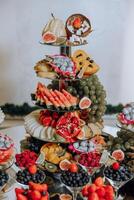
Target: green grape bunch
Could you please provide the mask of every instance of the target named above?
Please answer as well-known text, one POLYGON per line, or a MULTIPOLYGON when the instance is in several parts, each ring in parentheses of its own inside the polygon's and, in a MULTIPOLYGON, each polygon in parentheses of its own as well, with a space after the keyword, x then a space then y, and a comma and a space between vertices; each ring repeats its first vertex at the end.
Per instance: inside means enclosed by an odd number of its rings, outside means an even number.
MULTIPOLYGON (((104 89, 104 88, 100 82, 98 77, 96 76, 98 75, 93 75, 87 78, 68 81, 64 81, 66 82, 66 90, 73 95, 81 99, 84 97, 88 97, 92 102, 90 109, 89 116, 88 118, 89 122, 94 122, 92 123, 98 122, 102 122, 102 117, 104 114, 106 110, 106 92, 104 89)), ((59 85, 59 84, 58 80, 54 80, 54 82, 53 80, 50 86, 49 84, 49 88, 56 89, 58 89, 59 85)))

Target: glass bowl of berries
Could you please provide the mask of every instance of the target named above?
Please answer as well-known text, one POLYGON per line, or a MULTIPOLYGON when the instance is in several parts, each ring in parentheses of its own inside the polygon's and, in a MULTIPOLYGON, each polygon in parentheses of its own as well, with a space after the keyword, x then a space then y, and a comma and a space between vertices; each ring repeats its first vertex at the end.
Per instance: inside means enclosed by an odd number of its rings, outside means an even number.
POLYGON ((23 199, 28 200, 33 199, 38 200, 36 199, 40 200, 38 199, 43 200, 49 200, 48 185, 43 183, 44 184, 29 182, 28 187, 26 188, 23 187, 19 188, 15 188, 15 192, 17 200, 18 199, 23 199))
POLYGON ((129 181, 134 178, 134 174, 131 172, 130 171, 126 165, 120 165, 120 163, 118 162, 114 162, 111 166, 107 166, 104 170, 104 175, 105 177, 116 190, 116 191, 118 190, 129 181))
POLYGON ((6 172, 5 170, 0 170, 0 193, 8 181, 9 180, 9 176, 6 172))
POLYGON ((103 200, 101 199, 110 200, 115 200, 117 196, 116 197, 116 193, 113 186, 111 186, 107 180, 106 181, 105 177, 101 176, 96 176, 96 178, 89 184, 88 184, 82 188, 81 192, 83 197, 84 197, 85 200, 103 200))
POLYGON ((30 181, 34 182, 35 183, 40 183, 40 184, 44 182, 46 178, 46 175, 44 171, 40 169, 37 165, 30 165, 29 167, 22 170, 19 170, 16 174, 16 181, 21 185, 27 186, 30 181))
POLYGON ((18 168, 22 169, 27 168, 31 165, 32 165, 36 164, 37 158, 38 160, 38 156, 35 152, 28 150, 24 150, 24 151, 20 153, 15 155, 15 163, 18 168))
POLYGON ((9 199, 8 196, 8 192, 12 190, 14 186, 15 182, 14 178, 12 176, 14 172, 14 170, 10 168, 11 169, 5 170, 0 170, 0 198, 1 200, 4 199, 9 199))
POLYGON ((10 161, 12 158, 14 154, 14 143, 12 139, 6 135, 5 135, 2 133, 0 133, 0 167, 3 166, 7 165, 5 164, 9 162, 10 162, 10 161))
POLYGON ((90 178, 90 177, 85 169, 84 169, 79 165, 75 163, 71 163, 73 164, 70 164, 70 166, 69 170, 63 171, 61 175, 61 182, 66 188, 67 186, 67 190, 68 188, 72 194, 73 198, 73 200, 76 200, 77 198, 77 196, 81 190, 83 186, 85 186, 88 182, 89 184, 90 178))
POLYGON ((77 162, 87 170, 90 175, 93 175, 96 171, 97 170, 103 166, 100 164, 100 162, 101 154, 99 152, 95 151, 93 152, 83 153, 78 156, 77 158, 77 162))

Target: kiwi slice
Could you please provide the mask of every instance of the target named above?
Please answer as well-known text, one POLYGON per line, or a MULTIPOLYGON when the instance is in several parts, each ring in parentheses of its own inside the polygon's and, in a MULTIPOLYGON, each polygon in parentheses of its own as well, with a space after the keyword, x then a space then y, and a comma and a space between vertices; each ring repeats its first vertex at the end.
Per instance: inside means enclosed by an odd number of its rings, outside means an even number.
POLYGON ((47 171, 52 172, 53 173, 57 171, 57 166, 56 165, 51 163, 45 162, 44 165, 47 171))
POLYGON ((64 149, 56 154, 60 157, 65 155, 66 151, 65 149, 64 149))

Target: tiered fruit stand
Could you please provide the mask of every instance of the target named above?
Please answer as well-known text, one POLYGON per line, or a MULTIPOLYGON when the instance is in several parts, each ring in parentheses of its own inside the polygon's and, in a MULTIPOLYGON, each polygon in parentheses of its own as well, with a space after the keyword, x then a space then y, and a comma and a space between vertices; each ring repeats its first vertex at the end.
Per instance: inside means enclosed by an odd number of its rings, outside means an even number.
MULTIPOLYGON (((132 178, 131 173, 120 181, 119 174, 118 177, 118 184, 117 184, 109 178, 109 173, 111 173, 110 177, 116 180, 112 175, 113 171, 119 169, 119 163, 115 163, 115 159, 109 156, 107 142, 112 138, 102 132, 103 126, 103 122, 102 117, 105 112, 105 100, 106 94, 98 78, 95 74, 99 69, 99 67, 87 53, 82 50, 77 50, 72 55, 72 47, 77 47, 88 44, 85 38, 91 31, 91 25, 89 20, 84 15, 76 14, 69 17, 66 22, 66 26, 64 27, 62 22, 52 16, 53 18, 45 27, 42 34, 43 41, 41 44, 60 48, 60 55, 47 56, 42 60, 38 62, 34 68, 38 77, 52 80, 48 86, 38 83, 37 89, 35 93, 31 95, 33 102, 42 109, 31 113, 25 117, 25 127, 28 134, 29 135, 27 139, 21 142, 22 149, 28 148, 40 155, 37 163, 38 163, 43 171, 44 169, 50 183, 49 192, 53 199, 62 199, 62 197, 57 197, 54 193, 65 194, 71 192, 73 199, 84 199, 81 195, 79 196, 81 190, 84 197, 90 196, 90 193, 85 195, 85 185, 89 182, 97 182, 96 178, 98 173, 101 173, 101 177, 105 177, 105 184, 111 184, 115 190, 115 195, 112 188, 112 194, 106 194, 112 199, 116 198, 118 188, 132 178), (85 33, 80 27, 87 27, 85 33), (59 32, 53 27, 61 28, 59 32), (58 33, 62 31, 62 35, 58 33), (106 170, 104 166, 108 166, 106 170)), ((93 193, 89 199, 94 199, 93 193)), ((124 169, 123 165, 120 169, 120 171, 124 169)), ((127 175, 129 173, 126 168, 127 175)), ((118 152, 114 154, 117 156, 118 152)))
POLYGON ((19 168, 15 178, 18 183, 25 189, 15 188, 17 200, 48 200, 49 198, 53 200, 80 200, 84 199, 93 200, 115 200, 118 195, 118 189, 128 181, 133 178, 133 174, 129 170, 122 162, 124 158, 124 152, 111 147, 115 139, 111 136, 103 132, 103 121, 102 117, 105 113, 106 95, 105 91, 98 78, 95 74, 99 69, 99 67, 90 56, 84 50, 77 50, 72 55, 72 48, 88 44, 85 38, 91 31, 91 25, 88 18, 80 14, 74 14, 68 18, 65 25, 61 20, 57 19, 52 15, 53 19, 45 26, 42 35, 43 42, 41 44, 60 48, 60 54, 57 55, 47 56, 36 64, 34 69, 38 77, 43 78, 51 83, 46 86, 40 82, 37 86, 36 92, 31 94, 32 100, 35 105, 39 106, 39 110, 33 112, 25 117, 25 127, 27 134, 25 139, 21 143, 21 153, 16 155, 16 164, 19 168))
MULTIPOLYGON (((75 62, 82 62, 85 63, 86 58, 90 68, 93 68, 92 74, 91 72, 85 76, 84 76, 87 66, 83 71, 84 65, 78 70, 76 64, 74 65, 75 71, 75 76, 71 77, 72 72, 67 74, 65 70, 63 75, 56 79, 52 78, 52 82, 48 86, 47 88, 40 83, 38 84, 36 93, 32 95, 32 99, 35 104, 48 110, 42 110, 36 111, 32 113, 25 118, 25 125, 26 129, 29 134, 37 139, 41 140, 46 143, 42 148, 40 152, 45 154, 46 161, 44 163, 45 168, 51 176, 57 179, 63 175, 61 170, 66 168, 68 163, 73 162, 78 162, 79 158, 73 159, 74 155, 78 155, 85 152, 96 150, 97 146, 94 142, 97 137, 98 135, 98 140, 102 140, 102 144, 106 142, 100 137, 103 128, 101 116, 105 113, 105 92, 98 79, 96 75, 93 75, 99 68, 87 54, 85 59, 84 51, 80 50, 74 53, 74 58, 75 62), (40 98, 41 94, 42 89, 48 98, 50 94, 49 101, 54 97, 57 101, 56 96, 54 96, 54 92, 59 95, 59 99, 63 102, 75 99, 79 99, 79 103, 74 106, 62 108, 61 109, 55 106, 48 107, 40 98), (50 133, 50 137, 46 138, 41 135, 41 130, 39 136, 37 133, 40 126, 49 126, 49 118, 57 114, 54 118, 57 123, 54 127, 56 132, 54 139, 50 133), (58 157, 59 161, 53 158, 53 153, 48 153, 48 147, 51 152, 54 148, 55 152, 58 147, 62 149, 62 155, 58 157), (60 131, 69 130, 68 126, 72 127, 72 132, 68 132, 66 135, 60 131), (82 144, 79 149, 74 148, 79 144, 82 144), (97 97, 94 95, 97 94, 100 98, 98 102, 97 97), (94 138, 95 135, 96 137, 90 143, 90 139, 94 138), (82 134, 81 127, 83 127, 83 132, 82 134), (64 101, 64 97, 69 97, 66 99, 64 101), (86 145, 89 145, 88 151, 86 145), (80 53, 81 59, 78 58, 80 53), (68 77, 65 77, 65 72, 68 77), (74 123, 70 121, 73 119, 74 123), (81 126, 79 122, 83 123, 81 126), (97 112, 96 118, 94 117, 97 112), (90 106, 92 102, 92 108, 90 106), (54 142, 59 144, 53 144, 54 142), (59 167, 56 167, 58 163, 59 167), (85 150, 83 150, 85 145, 85 150), (91 96, 91 99, 88 97, 91 96), (80 100, 83 99, 83 102, 80 100), (100 106, 96 107, 100 104, 100 106), (50 156, 48 159, 48 155, 50 156)), ((59 45, 53 44, 47 44, 53 46, 60 46, 60 54, 58 58, 59 60, 61 55, 71 60, 72 54, 71 54, 73 45, 74 47, 83 45, 88 43, 86 42, 80 44, 76 43, 72 44, 67 43, 59 45)), ((80 185, 76 183, 76 186, 68 186, 64 184, 64 188, 69 188, 69 190, 73 191, 73 199, 76 199, 76 194, 83 188, 81 187, 85 185, 89 182, 89 178, 84 178, 86 171, 82 178, 86 181, 81 181, 80 185)), ((41 63, 39 62, 35 67, 38 76, 38 67, 41 63)), ((32 150, 36 150, 36 146, 32 145, 32 150)), ((58 181, 58 187, 61 187, 60 179, 58 181)), ((56 56, 49 57, 50 59, 56 58, 57 54, 56 56)), ((46 46, 46 43, 40 43, 46 46)), ((55 66, 56 72, 59 72, 55 66)), ((96 156, 97 152, 93 154, 96 156)), ((43 145, 42 141, 40 145, 43 145)), ((96 169, 99 167, 97 165, 96 169)), ((46 59, 48 59, 47 55, 46 59)), ((31 140, 30 138, 27 140, 31 140)))

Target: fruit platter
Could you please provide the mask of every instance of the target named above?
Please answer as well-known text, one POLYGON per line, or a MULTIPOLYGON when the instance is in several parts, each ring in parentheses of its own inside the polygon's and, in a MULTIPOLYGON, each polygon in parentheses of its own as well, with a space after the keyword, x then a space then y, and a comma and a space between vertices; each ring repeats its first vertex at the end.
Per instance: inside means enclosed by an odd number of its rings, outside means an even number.
MULTIPOLYGON (((21 152, 14 155, 14 164, 17 169, 13 177, 17 185, 15 189, 16 199, 19 200, 110 200, 116 200, 120 194, 120 189, 134 179, 134 144, 133 140, 134 134, 133 129, 133 103, 128 104, 117 117, 120 129, 117 133, 117 137, 104 133, 103 116, 106 109, 106 93, 96 73, 99 71, 100 67, 92 58, 89 53, 79 49, 72 53, 72 47, 87 44, 86 38, 92 31, 90 20, 85 16, 81 14, 72 14, 64 23, 61 19, 57 19, 52 13, 52 19, 47 23, 42 32, 41 39, 43 45, 59 46, 60 50, 60 54, 45 55, 43 59, 37 62, 34 67, 34 71, 38 77, 42 78, 31 95, 32 102, 40 108, 24 117, 24 125, 26 132, 26 136, 20 143, 21 152)), ((0 135, 0 168, 3 162, 7 162, 10 158, 13 151, 14 144, 12 140, 6 136, 0 135)), ((9 176, 3 168, 0 172, 0 187, 2 187, 8 182, 9 176)))

